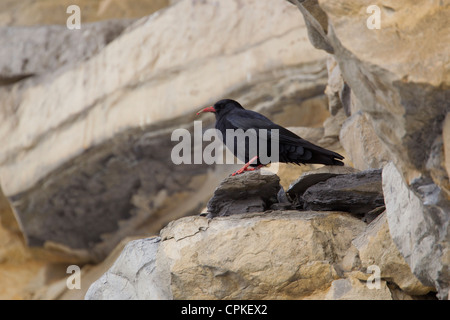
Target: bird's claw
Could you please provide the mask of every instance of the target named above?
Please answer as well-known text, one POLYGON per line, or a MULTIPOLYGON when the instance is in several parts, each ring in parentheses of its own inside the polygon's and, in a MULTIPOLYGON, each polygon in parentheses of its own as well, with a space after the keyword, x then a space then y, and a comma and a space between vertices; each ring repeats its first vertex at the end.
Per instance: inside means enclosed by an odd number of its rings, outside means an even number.
POLYGON ((236 175, 241 174, 246 171, 253 171, 261 168, 262 166, 263 165, 259 165, 255 168, 248 168, 252 162, 253 163, 258 157, 256 156, 254 157, 240 169, 233 173, 231 176, 235 176, 236 175))
POLYGON ((246 171, 253 171, 257 169, 255 168, 242 168, 238 170, 232 174, 230 175, 233 176, 244 173, 246 171))

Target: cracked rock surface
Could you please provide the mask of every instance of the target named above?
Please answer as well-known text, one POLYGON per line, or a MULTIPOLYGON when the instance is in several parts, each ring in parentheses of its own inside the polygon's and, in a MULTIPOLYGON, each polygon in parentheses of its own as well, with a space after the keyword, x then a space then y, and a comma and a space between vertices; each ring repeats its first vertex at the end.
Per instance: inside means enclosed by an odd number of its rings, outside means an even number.
POLYGON ((185 217, 171 222, 161 232, 159 237, 131 241, 111 268, 90 287, 84 299, 92 299, 392 299, 402 297, 408 299, 415 295, 424 295, 433 289, 423 285, 411 272, 408 266, 397 251, 387 229, 385 215, 368 225, 353 215, 342 212, 329 212, 281 210, 261 213, 247 213, 211 219, 200 216, 185 217), (372 274, 366 270, 372 263, 380 263, 382 270, 379 290, 371 290, 365 283, 372 274), (386 254, 384 247, 395 248, 386 254), (376 242, 382 245, 371 245, 367 241, 376 242))
POLYGON ((132 298, 149 299, 160 297, 178 299, 287 299, 306 297, 318 289, 325 289, 335 280, 339 278, 340 269, 339 264, 354 237, 365 228, 365 222, 344 213, 320 212, 274 211, 270 213, 250 213, 212 219, 198 216, 188 217, 174 221, 161 231, 160 238, 137 240, 130 243, 110 270, 91 286, 85 299, 99 299, 108 298, 128 299, 132 298), (138 281, 138 273, 141 267, 128 259, 134 254, 142 264, 152 261, 146 268, 154 270, 146 280, 148 285, 142 292, 132 281, 138 281), (125 272, 126 280, 116 280, 116 273, 123 267, 133 272, 125 272), (142 246, 149 246, 149 250, 142 250, 142 246), (158 246, 156 254, 153 246, 158 246))

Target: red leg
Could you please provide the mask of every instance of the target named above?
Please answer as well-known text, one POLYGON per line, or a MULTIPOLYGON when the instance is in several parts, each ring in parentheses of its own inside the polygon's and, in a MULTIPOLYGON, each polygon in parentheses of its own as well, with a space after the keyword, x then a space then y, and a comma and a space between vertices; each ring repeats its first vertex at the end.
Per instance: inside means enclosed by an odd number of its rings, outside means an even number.
POLYGON ((241 174, 246 171, 253 171, 262 167, 262 165, 260 165, 255 168, 247 168, 259 157, 257 156, 254 157, 240 169, 233 173, 232 176, 234 176, 238 174, 241 174))
POLYGON ((258 165, 257 167, 253 168, 247 168, 243 171, 254 171, 259 169, 263 167, 263 165, 258 165))

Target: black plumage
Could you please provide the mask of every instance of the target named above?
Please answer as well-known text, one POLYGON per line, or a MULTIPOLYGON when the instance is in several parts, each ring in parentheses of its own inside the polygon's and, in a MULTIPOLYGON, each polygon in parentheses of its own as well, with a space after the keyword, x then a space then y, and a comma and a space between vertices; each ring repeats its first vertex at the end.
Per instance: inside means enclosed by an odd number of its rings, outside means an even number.
MULTIPOLYGON (((279 149, 279 162, 300 164, 313 163, 319 164, 343 166, 344 164, 341 160, 345 158, 337 153, 323 148, 309 142, 283 127, 274 123, 266 117, 254 111, 244 109, 238 102, 228 99, 224 99, 215 103, 213 107, 209 107, 204 109, 199 112, 211 112, 215 113, 216 119, 215 127, 222 133, 223 141, 227 146, 226 135, 226 129, 242 129, 244 132, 250 129, 255 129, 254 133, 259 137, 266 137, 265 132, 259 130, 263 129, 267 130, 267 156, 271 157, 271 139, 274 138, 274 129, 278 129, 279 149)), ((239 152, 238 144, 239 140, 235 137, 233 152, 235 156, 246 163, 250 161, 249 146, 250 138, 245 140, 245 147, 243 152, 239 152)), ((261 162, 259 145, 257 149, 258 160, 253 162, 249 166, 257 166, 269 164, 261 162)))

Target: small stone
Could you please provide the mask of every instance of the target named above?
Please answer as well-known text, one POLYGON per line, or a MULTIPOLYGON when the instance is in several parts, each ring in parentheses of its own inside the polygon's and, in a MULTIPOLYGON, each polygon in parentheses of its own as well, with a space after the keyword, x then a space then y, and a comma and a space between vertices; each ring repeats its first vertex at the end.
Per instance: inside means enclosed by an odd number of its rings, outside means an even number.
POLYGON ((334 177, 338 175, 353 173, 358 172, 358 170, 351 167, 331 166, 323 166, 321 168, 303 173, 299 178, 290 185, 286 193, 293 198, 297 195, 301 195, 310 187, 320 182, 325 181, 330 178, 334 177))
POLYGON ((364 214, 378 207, 384 206, 384 201, 381 180, 381 170, 370 170, 362 172, 336 176, 325 181, 315 184, 306 190, 302 197, 304 203, 303 208, 306 210, 332 211, 342 211, 359 214, 364 214))
POLYGON ((208 213, 209 218, 220 216, 228 216, 234 214, 253 212, 261 212, 269 208, 272 204, 277 203, 277 195, 281 187, 279 177, 275 174, 265 170, 261 171, 246 172, 242 174, 225 178, 216 189, 213 196, 209 201, 207 205, 208 213))

